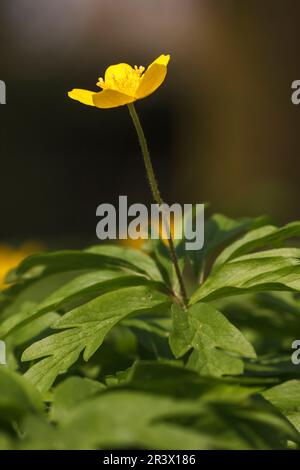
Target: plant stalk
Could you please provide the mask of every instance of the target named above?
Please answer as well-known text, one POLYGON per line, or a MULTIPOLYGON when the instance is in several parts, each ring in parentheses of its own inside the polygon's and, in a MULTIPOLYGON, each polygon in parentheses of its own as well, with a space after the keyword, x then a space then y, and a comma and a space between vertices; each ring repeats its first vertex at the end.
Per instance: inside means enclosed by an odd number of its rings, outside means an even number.
MULTIPOLYGON (((133 103, 129 103, 128 107, 131 117, 137 133, 143 157, 147 175, 150 187, 154 201, 160 206, 164 203, 163 202, 155 175, 147 143, 143 129, 139 118, 133 103)), ((184 307, 186 310, 188 303, 186 290, 182 276, 180 271, 178 259, 175 248, 174 243, 171 232, 171 229, 167 231, 170 255, 172 260, 179 285, 181 298, 184 307)))

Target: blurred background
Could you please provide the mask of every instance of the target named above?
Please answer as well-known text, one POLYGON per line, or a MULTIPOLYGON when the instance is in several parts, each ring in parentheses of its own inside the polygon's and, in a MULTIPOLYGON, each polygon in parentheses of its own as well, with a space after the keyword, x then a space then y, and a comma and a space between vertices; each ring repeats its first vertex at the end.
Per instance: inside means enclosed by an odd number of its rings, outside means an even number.
POLYGON ((1 0, 0 63, 0 78, 7 84, 7 105, 0 105, 0 122, 1 181, 0 190, 1 226, 0 243, 18 244, 28 240, 35 240, 50 247, 80 247, 95 241, 96 207, 103 202, 116 203, 119 195, 128 195, 130 203, 139 202, 150 203, 151 199, 134 130, 126 107, 108 110, 87 107, 67 98, 67 91, 75 87, 96 90, 95 84, 108 65, 121 62, 145 66, 162 53, 171 53, 167 79, 159 91, 136 105, 148 139, 163 195, 167 202, 198 203, 210 201, 212 211, 222 212, 232 217, 270 213, 278 223, 300 218, 299 197, 300 143, 299 134, 300 108, 291 104, 291 82, 300 78, 300 60, 298 56, 300 3, 292 0, 106 0, 1 0))

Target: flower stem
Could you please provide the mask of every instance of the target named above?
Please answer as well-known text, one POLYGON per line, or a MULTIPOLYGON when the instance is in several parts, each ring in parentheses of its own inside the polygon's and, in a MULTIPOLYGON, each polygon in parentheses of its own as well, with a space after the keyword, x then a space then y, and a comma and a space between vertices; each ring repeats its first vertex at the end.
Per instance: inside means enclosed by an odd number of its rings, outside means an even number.
MULTIPOLYGON (((147 175, 151 190, 154 201, 160 206, 163 204, 163 201, 159 190, 152 163, 147 143, 140 120, 137 114, 134 104, 130 103, 128 106, 130 114, 136 130, 141 148, 147 175)), ((178 281, 180 290, 181 298, 184 308, 187 308, 188 303, 186 291, 183 279, 180 271, 178 259, 174 245, 174 242, 172 237, 171 230, 167 230, 168 237, 168 241, 170 254, 178 281)))

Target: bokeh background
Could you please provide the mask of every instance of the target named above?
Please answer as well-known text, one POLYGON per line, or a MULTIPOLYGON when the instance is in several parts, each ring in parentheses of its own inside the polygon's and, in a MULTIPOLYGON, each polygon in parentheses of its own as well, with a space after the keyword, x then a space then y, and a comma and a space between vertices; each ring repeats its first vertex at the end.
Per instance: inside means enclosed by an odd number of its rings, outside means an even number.
POLYGON ((146 65, 162 53, 171 53, 171 60, 167 80, 159 91, 136 105, 149 142, 164 198, 168 202, 210 202, 212 211, 223 212, 232 217, 270 213, 278 223, 300 218, 299 198, 300 142, 299 134, 300 108, 291 104, 291 82, 300 78, 299 29, 300 2, 291 0, 0 0, 0 78, 7 83, 7 105, 0 105, 0 139, 1 173, 0 196, 1 223, 0 242, 18 244, 25 240, 38 240, 48 246, 82 246, 95 240, 96 208, 102 202, 116 203, 119 195, 128 195, 129 202, 151 202, 136 138, 126 107, 109 110, 92 109, 67 98, 66 92, 75 87, 93 89, 98 78, 109 64, 121 62, 146 65))

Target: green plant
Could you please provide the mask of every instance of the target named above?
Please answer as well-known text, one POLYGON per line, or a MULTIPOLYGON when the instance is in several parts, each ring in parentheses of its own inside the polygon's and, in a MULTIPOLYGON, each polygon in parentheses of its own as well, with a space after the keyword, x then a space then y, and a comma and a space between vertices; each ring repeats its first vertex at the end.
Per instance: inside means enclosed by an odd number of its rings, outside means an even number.
MULTIPOLYGON (((185 251, 185 239, 178 241, 169 240, 169 247, 161 240, 149 240, 144 251, 113 245, 99 245, 80 251, 62 251, 32 255, 23 261, 6 279, 12 285, 2 292, 0 300, 0 339, 6 342, 8 367, 0 366, 0 449, 94 449, 103 448, 190 449, 275 449, 300 447, 300 366, 293 365, 291 345, 300 335, 300 250, 290 242, 300 235, 300 221, 279 228, 270 224, 267 217, 232 219, 216 213, 205 221, 205 247, 199 251, 185 251)), ((72 90, 70 97, 97 107, 114 107, 127 103, 137 131, 154 200, 162 203, 145 138, 132 102, 153 92, 164 80, 169 56, 160 56, 142 76, 144 70, 121 64, 113 67, 119 81, 116 91, 116 77, 111 70, 100 84, 104 91, 95 93, 84 90, 72 90)))
POLYGON ((35 449, 81 449, 130 447, 183 449, 251 449, 296 447, 300 442, 300 367, 291 363, 291 344, 300 334, 299 314, 300 266, 300 250, 284 244, 286 240, 300 235, 300 223, 293 223, 281 228, 270 225, 266 218, 234 220, 214 214, 205 223, 205 248, 199 252, 184 252, 182 244, 177 244, 176 248, 181 268, 185 259, 185 279, 189 288, 189 306, 185 311, 175 299, 178 285, 168 250, 161 240, 147 243, 147 253, 115 245, 101 245, 82 251, 66 251, 33 255, 23 261, 10 275, 11 287, 2 292, 0 336, 7 344, 8 367, 0 366, 0 448, 35 449))

